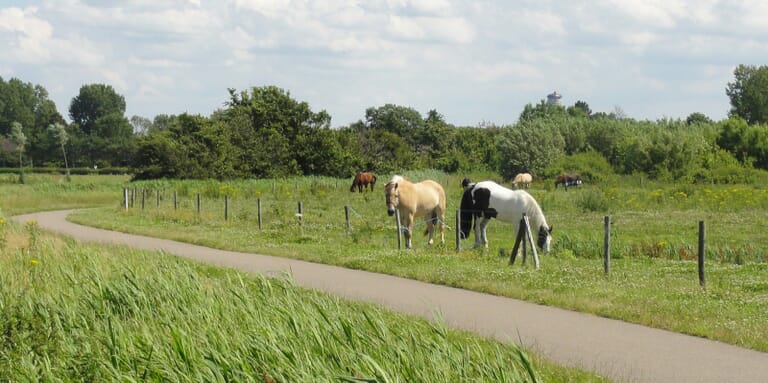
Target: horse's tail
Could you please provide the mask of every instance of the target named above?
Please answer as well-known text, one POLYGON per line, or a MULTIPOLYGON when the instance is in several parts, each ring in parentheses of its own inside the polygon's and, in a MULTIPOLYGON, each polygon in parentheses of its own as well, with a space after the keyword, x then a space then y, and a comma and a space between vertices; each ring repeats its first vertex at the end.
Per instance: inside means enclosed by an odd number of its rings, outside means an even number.
POLYGON ((471 230, 474 216, 474 202, 471 193, 473 189, 469 187, 464 193, 462 197, 460 208, 460 226, 461 234, 463 238, 468 238, 470 230, 471 230))

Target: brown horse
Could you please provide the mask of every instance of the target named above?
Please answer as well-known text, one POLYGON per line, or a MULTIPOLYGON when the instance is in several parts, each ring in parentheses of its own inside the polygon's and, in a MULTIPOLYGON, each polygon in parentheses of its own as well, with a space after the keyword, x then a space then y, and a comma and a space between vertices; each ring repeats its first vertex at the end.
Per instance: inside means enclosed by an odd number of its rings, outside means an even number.
POLYGON ((358 172, 355 176, 351 187, 349 192, 354 192, 357 187, 358 192, 362 193, 364 188, 369 187, 372 192, 377 179, 373 173, 369 172, 358 172))
POLYGON ((441 239, 441 243, 445 243, 445 236, 444 232, 445 226, 446 197, 443 187, 435 181, 427 180, 417 183, 413 183, 401 176, 395 175, 386 185, 384 190, 389 217, 395 214, 395 209, 398 210, 405 230, 406 248, 411 248, 413 221, 415 217, 425 216, 426 229, 424 233, 429 235, 429 245, 434 244, 434 225, 438 223, 441 239))
POLYGON ((567 192, 568 186, 577 186, 582 184, 582 180, 579 174, 560 174, 557 178, 555 182, 555 189, 558 185, 562 184, 567 192))

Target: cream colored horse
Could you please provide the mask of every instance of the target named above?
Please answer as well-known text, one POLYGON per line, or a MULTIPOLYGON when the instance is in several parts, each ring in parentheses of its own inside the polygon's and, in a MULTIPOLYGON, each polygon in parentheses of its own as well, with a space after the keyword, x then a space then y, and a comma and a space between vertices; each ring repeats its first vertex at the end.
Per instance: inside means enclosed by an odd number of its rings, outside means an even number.
POLYGON ((401 176, 395 175, 386 185, 384 189, 389 216, 394 215, 396 209, 400 212, 401 224, 407 228, 405 232, 406 248, 411 248, 411 242, 414 217, 425 216, 426 229, 425 234, 429 235, 429 244, 432 245, 434 241, 434 225, 438 224, 440 231, 441 243, 445 243, 445 236, 444 232, 445 222, 446 197, 443 187, 435 181, 429 180, 413 183, 401 176))
POLYGON ((520 173, 515 176, 515 177, 513 181, 513 185, 518 188, 522 187, 526 189, 528 189, 532 181, 532 177, 531 174, 527 173, 520 173))

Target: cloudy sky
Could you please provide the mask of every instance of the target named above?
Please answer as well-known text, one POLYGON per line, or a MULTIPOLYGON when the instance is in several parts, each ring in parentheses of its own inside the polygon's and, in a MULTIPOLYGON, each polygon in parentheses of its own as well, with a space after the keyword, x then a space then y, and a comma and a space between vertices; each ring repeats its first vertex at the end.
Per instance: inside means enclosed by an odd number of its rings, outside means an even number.
POLYGON ((314 111, 326 110, 333 118, 332 126, 343 126, 364 118, 366 109, 390 103, 414 108, 424 115, 434 108, 450 123, 461 126, 514 123, 527 102, 536 104, 556 89, 566 106, 585 100, 593 110, 608 113, 618 110, 635 119, 684 118, 697 111, 717 120, 724 118, 730 108, 725 88, 738 64, 768 65, 768 2, 760 0, 729 1, 695 0, 555 1, 347 0, 298 1, 290 0, 44 0, 32 1, 0 0, 0 75, 6 81, 13 77, 46 87, 62 115, 68 118, 68 106, 83 84, 104 83, 112 86, 127 99, 127 116, 190 113, 208 116, 228 99, 227 87, 242 90, 255 86, 274 85, 288 91, 295 100, 307 102, 314 111))

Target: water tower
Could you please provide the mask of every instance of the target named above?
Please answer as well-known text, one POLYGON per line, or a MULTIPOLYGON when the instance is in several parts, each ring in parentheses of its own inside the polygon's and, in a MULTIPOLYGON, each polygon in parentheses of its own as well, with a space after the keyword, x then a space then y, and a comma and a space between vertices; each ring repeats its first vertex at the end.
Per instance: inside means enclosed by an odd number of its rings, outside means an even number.
POLYGON ((563 96, 556 91, 553 91, 553 93, 547 95, 547 103, 549 104, 560 105, 560 100, 563 96))

